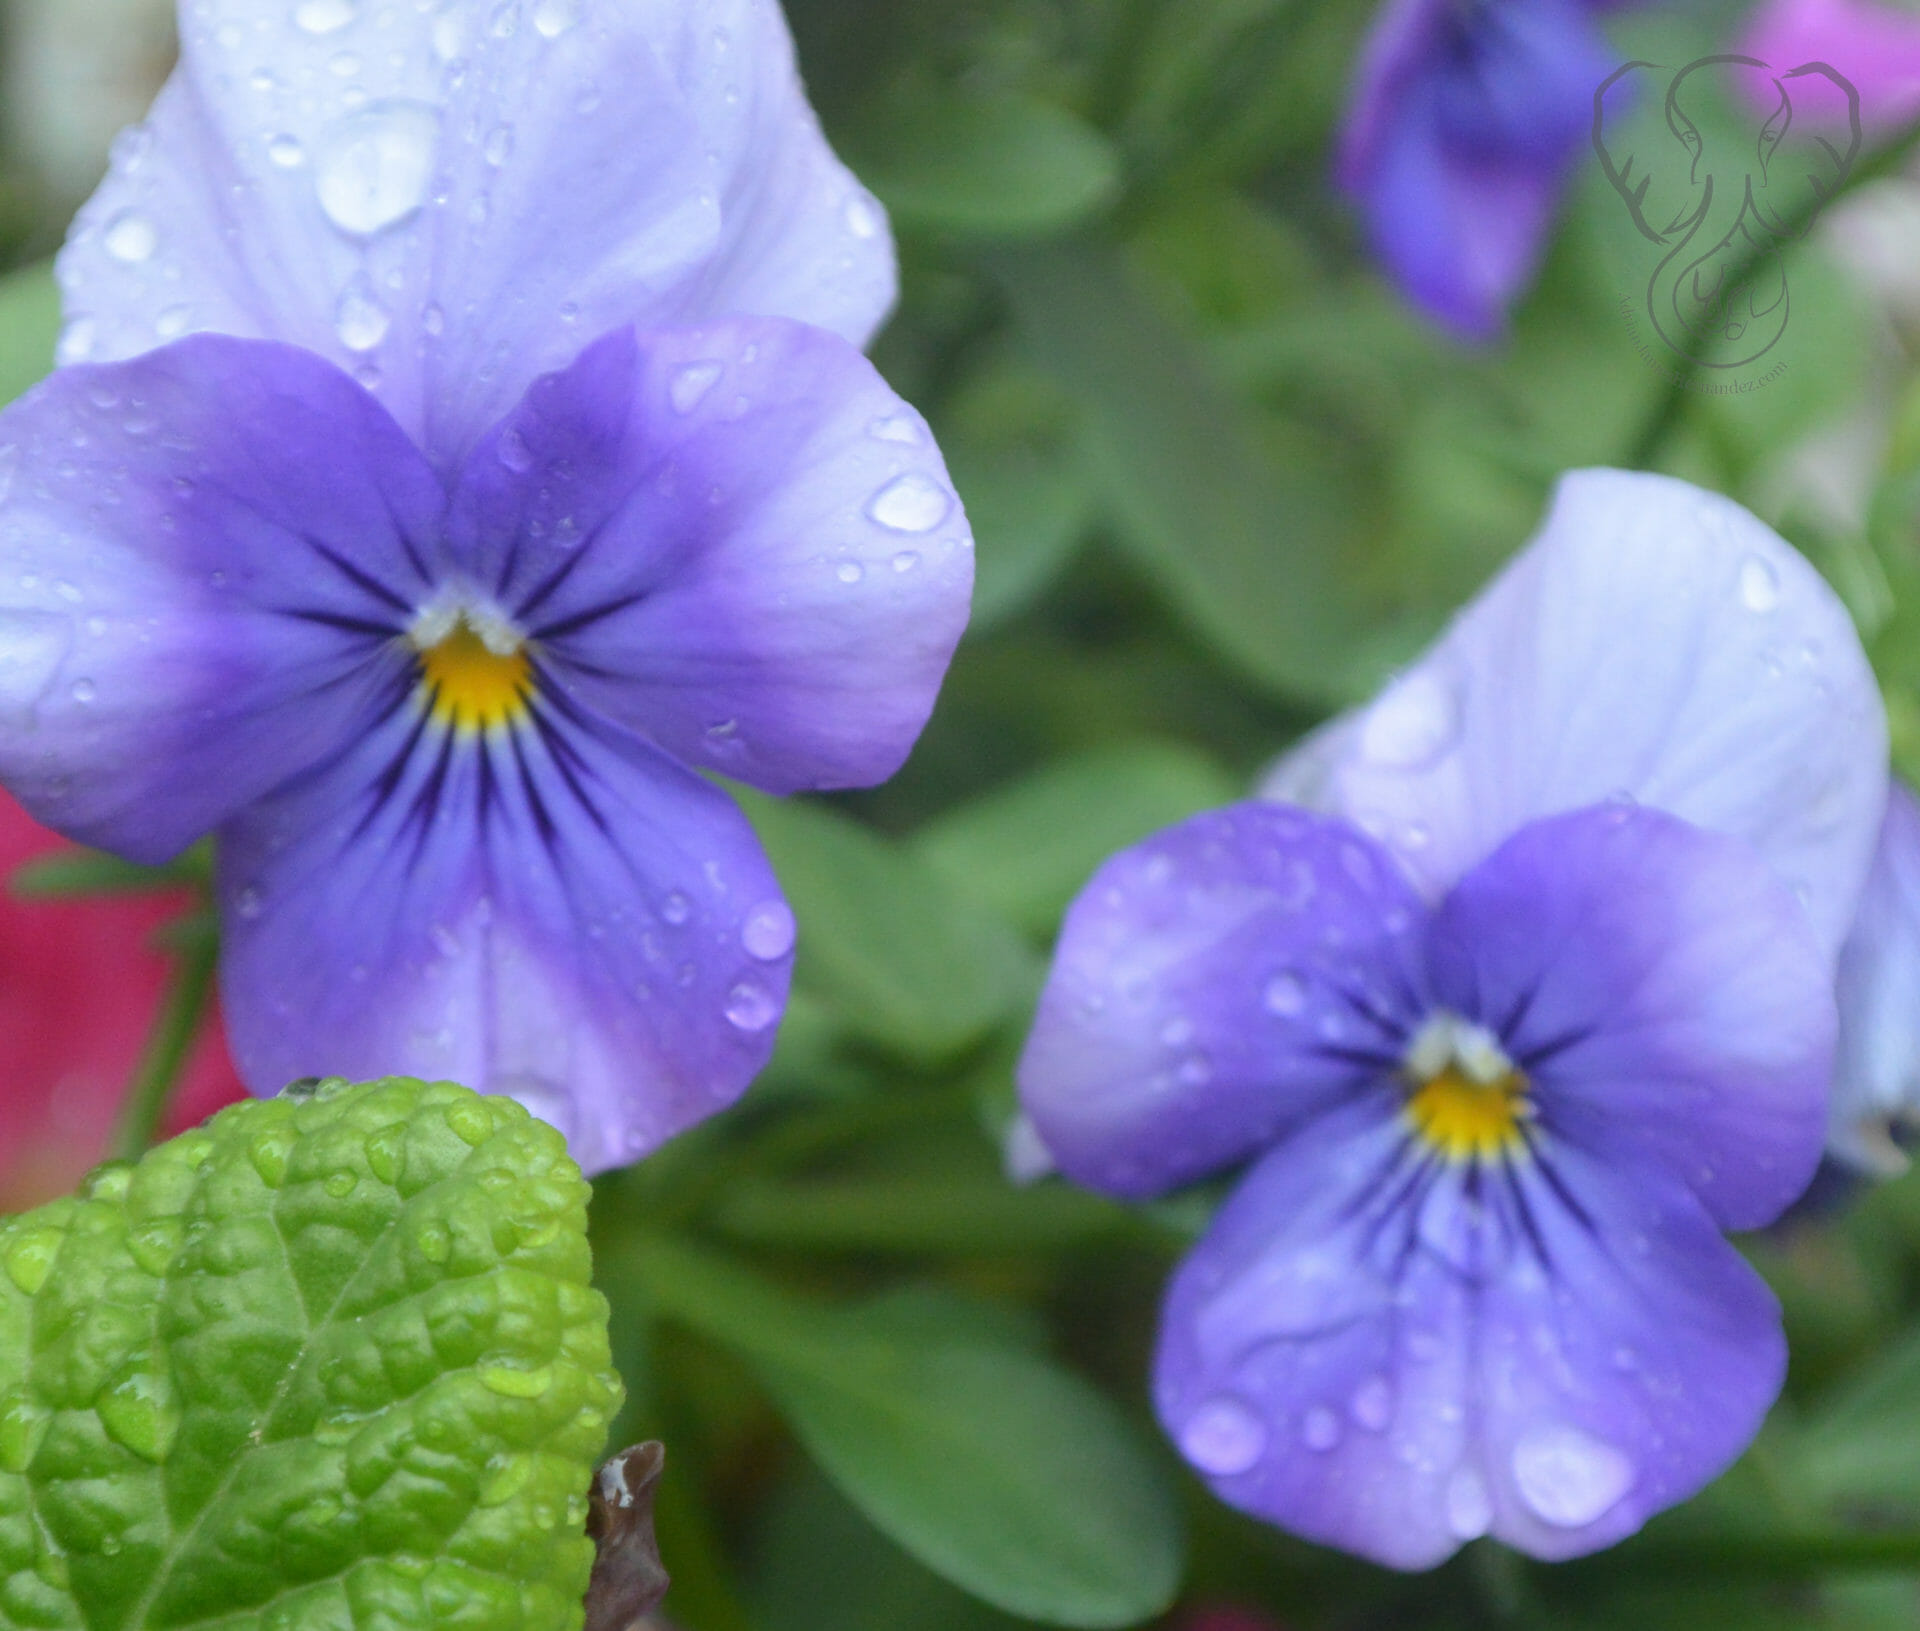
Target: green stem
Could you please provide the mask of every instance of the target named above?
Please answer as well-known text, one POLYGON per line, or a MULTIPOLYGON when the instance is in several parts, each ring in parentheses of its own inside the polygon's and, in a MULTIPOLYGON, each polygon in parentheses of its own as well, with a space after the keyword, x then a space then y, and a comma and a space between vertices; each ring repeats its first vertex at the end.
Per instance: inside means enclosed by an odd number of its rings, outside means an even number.
POLYGON ((210 926, 203 932, 191 932, 181 937, 162 1001, 120 1112, 108 1153, 112 1159, 138 1160, 154 1143, 190 1049, 208 1009, 218 954, 218 941, 210 926))
MULTIPOLYGON (((1789 215, 1781 231, 1765 245, 1756 245, 1742 260, 1728 282, 1728 302, 1743 294, 1779 244, 1799 241, 1812 226, 1819 213, 1868 183, 1899 173, 1920 145, 1920 120, 1860 160, 1842 184, 1830 196, 1812 198, 1789 215)), ((1686 357, 1672 375, 1667 388, 1641 428, 1623 462, 1628 469, 1653 469, 1679 424, 1703 365, 1686 357)))

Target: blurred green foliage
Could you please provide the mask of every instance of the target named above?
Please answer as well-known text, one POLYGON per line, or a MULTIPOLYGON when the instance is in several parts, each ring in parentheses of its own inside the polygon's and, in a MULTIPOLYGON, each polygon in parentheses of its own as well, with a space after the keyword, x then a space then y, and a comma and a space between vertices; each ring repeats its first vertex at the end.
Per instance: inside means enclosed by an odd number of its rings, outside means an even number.
MULTIPOLYGON (((1000 1170, 1014 1065, 1060 913, 1103 856, 1190 812, 1234 798, 1287 742, 1408 659, 1533 527, 1557 472, 1587 463, 1649 464, 1731 493, 1817 559, 1855 611, 1886 686, 1900 764, 1920 773, 1920 392, 1909 330, 1853 283, 1816 232, 1790 251, 1795 317, 1764 390, 1704 393, 1635 329, 1645 249, 1595 165, 1581 167, 1540 280, 1500 345, 1463 349, 1413 316, 1366 263, 1355 222, 1326 184, 1331 137, 1371 7, 1316 0, 786 0, 810 86, 830 135, 892 210, 903 258, 904 298, 875 358, 933 423, 977 530, 977 610, 931 726, 906 771, 884 789, 828 800, 748 803, 803 925, 795 995, 772 1066, 741 1107, 596 1188, 595 1255, 629 1399, 617 1436, 660 1435, 672 1449, 659 1515, 674 1621, 692 1631, 983 1631, 1025 1623, 1131 1625, 1184 1598, 1243 1602, 1293 1627, 1909 1627, 1920 1623, 1920 1177, 1807 1212, 1751 1246, 1784 1304, 1796 1356, 1787 1394, 1755 1449, 1714 1489, 1604 1557, 1549 1570, 1479 1542, 1434 1575, 1405 1579, 1296 1542, 1212 1502, 1155 1434, 1145 1387, 1160 1284, 1211 1208, 1207 1193, 1130 1211, 1049 1180, 1018 1188, 1000 1170), (1844 433, 1870 473, 1856 514, 1800 478, 1814 447, 1844 433)), ((1677 62, 1727 46, 1744 8, 1706 1, 1610 16, 1621 54, 1677 62)), ((0 283, 0 397, 17 393, 48 361, 55 310, 43 269, 0 283)), ((43 254, 50 223, 32 220, 0 241, 43 254)))

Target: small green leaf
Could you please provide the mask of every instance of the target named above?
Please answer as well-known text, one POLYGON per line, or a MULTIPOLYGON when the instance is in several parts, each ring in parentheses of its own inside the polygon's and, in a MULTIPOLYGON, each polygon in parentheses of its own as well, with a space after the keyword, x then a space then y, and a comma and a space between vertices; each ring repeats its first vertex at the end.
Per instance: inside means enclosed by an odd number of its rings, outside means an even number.
POLYGON ((0 277, 0 406, 12 401, 51 372, 62 307, 50 261, 0 277))
POLYGON ((102 852, 81 848, 68 849, 32 859, 18 867, 9 881, 10 892, 19 899, 47 899, 169 891, 211 882, 210 851, 198 846, 165 866, 144 866, 102 852))
POLYGON ((319 1631, 322 1627, 459 1625, 477 1631, 579 1631, 593 1548, 584 1531, 590 1475, 621 1390, 608 1362, 606 1304, 589 1286, 584 1184, 559 1135, 506 1099, 483 1099, 458 1086, 396 1079, 240 1105, 128 1165, 99 1168, 81 1194, 0 1224, 0 1626, 146 1631, 216 1622, 229 1631, 319 1631))
POLYGON ((847 1032, 909 1060, 933 1064, 951 1058, 1008 1015, 1030 984, 1032 959, 1013 931, 985 907, 956 894, 938 872, 908 849, 820 804, 737 793, 768 851, 802 928, 796 972, 797 983, 828 1003, 847 1032))
POLYGON ((1103 1395, 990 1322, 886 1301, 864 1308, 829 1310, 801 1303, 730 1264, 656 1238, 635 1243, 643 1275, 662 1309, 752 1362, 812 1455, 851 1501, 918 1560, 993 1605, 1026 1617, 1078 1628, 1132 1625, 1163 1610, 1177 1590, 1181 1568, 1180 1524, 1165 1482, 1116 1409, 1103 1395))
POLYGON ((1232 802, 1246 793, 1205 755, 1174 744, 1139 740, 1093 750, 1051 764, 1027 778, 957 808, 917 834, 916 847, 954 885, 988 902, 1021 929, 1047 934, 1092 873, 1109 855, 1196 813, 1232 802))
POLYGON ((1023 238, 1060 231, 1092 217, 1110 202, 1120 187, 1118 155, 1097 130, 1055 103, 1022 93, 957 91, 918 84, 896 96, 856 134, 851 144, 857 169, 903 225, 957 238, 1023 238))

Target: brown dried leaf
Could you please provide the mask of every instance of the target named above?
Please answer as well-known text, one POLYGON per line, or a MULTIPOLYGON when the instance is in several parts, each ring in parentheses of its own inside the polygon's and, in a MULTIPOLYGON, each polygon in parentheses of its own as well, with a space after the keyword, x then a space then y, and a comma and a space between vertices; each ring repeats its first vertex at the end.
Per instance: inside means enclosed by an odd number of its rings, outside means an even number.
POLYGON ((585 1631, 646 1631, 646 1618, 664 1597, 670 1580, 660 1558, 654 1534, 654 1494, 664 1463, 664 1447, 652 1440, 614 1455, 597 1470, 589 1499, 588 1534, 598 1550, 585 1600, 585 1631))

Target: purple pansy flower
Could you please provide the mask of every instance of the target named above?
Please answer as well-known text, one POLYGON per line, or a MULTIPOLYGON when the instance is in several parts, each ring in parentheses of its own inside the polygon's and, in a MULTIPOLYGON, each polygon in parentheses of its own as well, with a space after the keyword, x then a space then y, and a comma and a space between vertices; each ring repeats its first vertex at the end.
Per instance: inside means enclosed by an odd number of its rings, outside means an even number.
POLYGON ((1550 1559, 1609 1545, 1719 1473, 1751 1438, 1783 1378, 1785 1353, 1776 1303, 1721 1232, 1766 1224, 1799 1195, 1820 1156, 1836 1032, 1833 974, 1886 809, 1886 721, 1847 613, 1802 558, 1738 506, 1664 477, 1587 471, 1564 480, 1545 528, 1427 654, 1368 707, 1335 722, 1282 769, 1285 790, 1315 810, 1265 799, 1190 820, 1109 861, 1070 911, 1019 1076, 1024 1111, 1067 1176, 1122 1197, 1143 1197, 1246 1162, 1250 1169, 1173 1281, 1164 1312, 1154 1391, 1164 1425, 1222 1498, 1300 1533, 1400 1567, 1427 1567, 1481 1533, 1550 1559))
POLYGON ((237 1062, 258 1091, 312 1073, 445 1075, 517 1097, 564 1129, 589 1170, 631 1159, 737 1096, 765 1060, 785 999, 796 927, 752 830, 704 769, 777 792, 878 782, 898 767, 925 719, 966 616, 972 561, 964 517, 926 428, 856 350, 891 303, 894 270, 882 215, 826 149, 800 91, 782 18, 770 0, 637 6, 610 0, 519 0, 431 9, 329 0, 212 0, 184 8, 181 68, 80 219, 60 265, 71 313, 59 372, 0 419, 7 487, 0 505, 0 774, 37 816, 72 836, 147 861, 217 832, 226 1007, 237 1062))
POLYGON ((1507 309, 1535 274, 1562 190, 1588 140, 1594 89, 1613 68, 1608 46, 1593 19, 1598 0, 1388 0, 1363 51, 1340 144, 1336 179, 1364 211, 1373 250, 1409 300, 1457 333, 1476 340, 1494 337, 1504 329, 1507 309))

